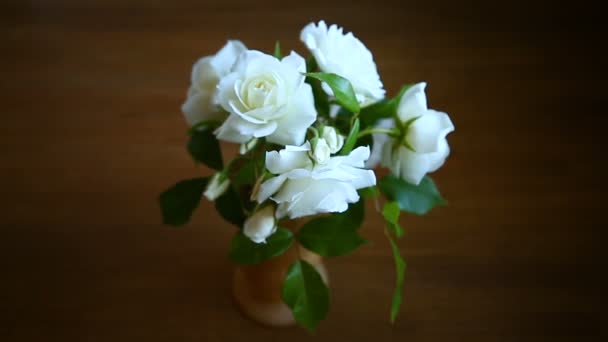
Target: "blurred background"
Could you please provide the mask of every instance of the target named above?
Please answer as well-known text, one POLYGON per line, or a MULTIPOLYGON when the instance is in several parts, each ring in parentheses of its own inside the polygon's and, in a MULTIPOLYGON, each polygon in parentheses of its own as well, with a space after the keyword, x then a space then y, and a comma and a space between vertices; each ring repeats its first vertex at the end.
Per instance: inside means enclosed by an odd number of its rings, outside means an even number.
POLYGON ((358 0, 254 1, 240 0, 204 1, 102 0, 12 1, 0 2, 0 94, 2 103, 0 134, 0 341, 207 341, 274 340, 527 341, 596 341, 606 334, 605 293, 601 274, 606 269, 601 236, 605 214, 605 145, 606 109, 605 18, 598 5, 583 0, 565 5, 547 1, 368 1, 358 0), (228 39, 241 39, 248 47, 270 52, 278 39, 284 49, 306 53, 298 35, 304 24, 321 19, 341 25, 361 39, 372 51, 388 94, 392 97, 403 84, 426 80, 430 107, 449 113, 457 129, 448 138, 453 154, 433 177, 450 203, 424 217, 406 216, 401 221, 408 234, 399 243, 408 265, 402 311, 394 326, 387 321, 394 282, 394 265, 379 216, 370 209, 362 234, 372 242, 349 256, 328 260, 331 281, 332 309, 314 337, 299 328, 266 329, 244 318, 233 305, 230 291, 233 266, 225 256, 234 228, 221 220, 209 203, 204 201, 189 225, 178 229, 162 226, 157 195, 179 179, 211 174, 209 170, 195 166, 185 149, 187 126, 179 110, 189 84, 190 67, 199 57, 215 53, 228 39))

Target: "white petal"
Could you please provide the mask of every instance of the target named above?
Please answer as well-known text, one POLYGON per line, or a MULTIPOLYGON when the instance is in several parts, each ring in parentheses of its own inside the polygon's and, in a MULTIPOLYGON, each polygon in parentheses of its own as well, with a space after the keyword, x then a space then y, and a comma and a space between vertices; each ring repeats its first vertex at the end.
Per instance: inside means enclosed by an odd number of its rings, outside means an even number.
POLYGON ((284 149, 280 151, 271 151, 266 153, 265 164, 267 169, 274 174, 282 174, 294 169, 310 167, 311 162, 308 156, 307 150, 288 150, 284 149))
MULTIPOLYGON (((221 79, 217 87, 217 100, 220 105, 228 112, 232 112, 235 103, 241 103, 241 102, 237 93, 235 90, 235 85, 239 80, 239 76, 235 73, 231 73, 221 79)), ((245 111, 245 108, 240 109, 245 111)))
POLYGON ((440 168, 444 163, 446 159, 450 153, 450 149, 446 139, 444 137, 439 143, 437 152, 431 153, 427 155, 429 162, 429 172, 433 172, 440 168))
POLYGON ((244 143, 255 137, 262 137, 273 132, 276 128, 276 123, 272 122, 262 125, 254 124, 244 120, 235 114, 231 114, 225 122, 217 129, 215 133, 218 139, 236 143, 244 143))
POLYGON ((281 64, 287 66, 292 69, 296 70, 299 73, 305 73, 306 71, 306 62, 304 58, 294 51, 292 51, 289 55, 285 57, 281 60, 281 64))
POLYGON ((365 162, 370 156, 370 150, 368 146, 360 146, 355 149, 348 154, 350 155, 345 156, 341 156, 333 157, 328 164, 332 166, 337 166, 342 164, 351 166, 356 167, 362 168, 365 166, 365 162))
POLYGON ((218 52, 213 58, 211 62, 220 77, 227 75, 230 71, 237 59, 241 54, 247 50, 245 46, 241 41, 235 40, 229 40, 218 52))
POLYGON ((399 173, 398 176, 402 179, 414 185, 418 185, 422 179, 430 170, 430 163, 427 155, 416 153, 401 145, 398 149, 396 163, 400 165, 399 173))
POLYGON ((400 120, 405 123, 411 119, 415 118, 424 114, 427 110, 427 102, 425 92, 426 83, 422 82, 414 85, 408 89, 402 97, 398 106, 397 113, 400 120))
POLYGON ((189 125, 192 126, 200 122, 210 120, 216 120, 221 121, 227 117, 226 113, 222 111, 213 104, 212 98, 212 94, 196 93, 187 98, 183 104, 181 109, 189 125))
POLYGON ((407 141, 417 153, 428 153, 437 152, 439 141, 444 140, 447 134, 453 131, 454 127, 448 115, 444 113, 432 110, 428 110, 426 113, 413 122, 409 127, 407 133, 407 141))
POLYGON ((321 200, 316 207, 315 211, 319 213, 329 213, 331 212, 336 213, 345 212, 348 208, 348 201, 344 197, 343 193, 336 191, 327 194, 326 197, 321 200))
POLYGON ((288 202, 294 203, 302 197, 304 192, 311 186, 312 180, 308 178, 303 178, 301 179, 291 179, 285 183, 283 187, 277 192, 273 198, 277 203, 288 202))
POLYGON ((217 83, 220 76, 217 71, 213 66, 211 62, 214 56, 207 56, 199 59, 193 66, 191 74, 191 84, 196 88, 200 87, 201 83, 217 83))
POLYGON ((250 64, 257 59, 264 58, 265 54, 259 51, 253 50, 246 50, 239 55, 235 63, 231 69, 231 73, 236 73, 242 75, 246 75, 247 70, 250 64))
POLYGON ((376 178, 375 173, 371 170, 362 169, 356 168, 348 168, 348 171, 352 178, 349 182, 355 189, 359 189, 368 187, 376 185, 376 178))
POLYGON ((269 142, 285 145, 301 145, 304 141, 307 129, 313 124, 316 119, 317 115, 314 105, 314 101, 311 87, 307 84, 303 83, 297 93, 293 95, 292 102, 287 110, 287 114, 281 119, 277 121, 278 125, 277 130, 267 138, 269 142))
MULTIPOLYGON (((380 162, 382 158, 382 151, 385 144, 389 142, 390 138, 387 134, 381 133, 376 133, 372 135, 373 139, 373 143, 372 147, 371 154, 365 165, 366 168, 371 169, 375 168, 380 162)), ((389 129, 395 127, 394 119, 390 118, 391 119, 381 119, 375 127, 379 128, 389 129)))
POLYGON ((314 181, 300 181, 300 184, 294 185, 294 189, 290 189, 292 194, 298 191, 302 191, 294 196, 288 208, 288 214, 290 218, 295 218, 329 212, 344 212, 348 207, 348 203, 352 203, 358 201, 359 197, 355 189, 350 185, 345 183, 335 182, 330 180, 314 181))
POLYGON ((286 177, 280 174, 279 176, 271 178, 261 184, 259 191, 256 197, 256 201, 259 203, 263 202, 278 191, 280 187, 285 183, 286 177))

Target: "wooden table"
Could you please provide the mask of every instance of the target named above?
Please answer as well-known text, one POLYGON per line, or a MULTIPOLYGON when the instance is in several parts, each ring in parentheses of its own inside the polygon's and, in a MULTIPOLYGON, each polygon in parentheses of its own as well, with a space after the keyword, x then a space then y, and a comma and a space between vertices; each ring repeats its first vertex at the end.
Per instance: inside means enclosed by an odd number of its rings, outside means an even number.
POLYGON ((312 0, 302 1, 194 1, 176 4, 166 1, 4 1, 0 6, 1 32, 0 83, 2 110, 0 126, 0 341, 298 341, 314 339, 301 328, 265 329, 242 317, 231 302, 230 285, 233 267, 225 256, 234 229, 221 221, 210 204, 204 202, 188 226, 178 229, 161 226, 157 195, 174 181, 210 172, 194 166, 184 148, 186 125, 179 111, 188 85, 191 64, 200 56, 214 53, 228 38, 239 38, 252 48, 270 51, 278 38, 285 49, 305 50, 298 41, 299 29, 312 19, 325 18, 355 32, 373 52, 389 95, 395 94, 401 84, 427 80, 430 107, 450 112, 457 131, 448 137, 453 152, 446 165, 433 176, 450 203, 427 216, 402 218, 408 234, 399 243, 408 264, 403 311, 395 325, 387 323, 394 278, 393 263, 379 216, 371 211, 362 233, 373 242, 349 256, 328 260, 331 277, 332 310, 314 338, 319 341, 594 341, 606 332, 606 315, 599 303, 605 288, 600 276, 607 269, 599 245, 606 214, 605 183, 606 74, 598 48, 605 44, 599 12, 583 3, 566 8, 528 1, 492 3, 312 0))

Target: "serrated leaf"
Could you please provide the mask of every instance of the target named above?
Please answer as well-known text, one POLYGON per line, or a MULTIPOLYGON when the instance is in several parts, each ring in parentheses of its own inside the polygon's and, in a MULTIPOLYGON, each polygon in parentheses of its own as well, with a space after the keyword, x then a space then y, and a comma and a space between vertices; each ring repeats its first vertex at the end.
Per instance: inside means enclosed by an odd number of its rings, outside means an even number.
POLYGON ((257 264, 276 256, 283 254, 292 244, 294 240, 292 232, 287 229, 282 228, 278 228, 276 232, 266 239, 266 243, 256 243, 251 240, 241 232, 237 233, 232 240, 229 253, 229 258, 234 262, 240 264, 257 264))
POLYGON ((238 194, 231 185, 226 192, 215 200, 215 207, 219 214, 227 221, 235 225, 240 228, 243 224, 246 218, 241 205, 241 200, 238 194))
POLYGON ((422 180, 419 185, 414 185, 407 182, 392 175, 388 175, 379 181, 378 185, 381 191, 390 199, 398 203, 400 210, 419 215, 423 215, 430 211, 434 207, 447 204, 442 197, 435 184, 429 176, 425 176, 422 180))
POLYGON ((360 107, 355 95, 353 88, 349 80, 333 73, 323 73, 319 72, 317 73, 307 73, 306 76, 315 78, 326 83, 331 88, 338 103, 353 113, 359 113, 360 107))
POLYGON ((391 323, 395 323, 394 322, 399 312, 402 301, 402 290, 404 282, 405 272, 406 268, 406 264, 401 255, 397 244, 387 232, 386 235, 390 243, 395 263, 396 279, 396 283, 392 301, 390 316, 391 323))
POLYGON ((346 139, 342 148, 339 154, 342 155, 348 155, 352 150, 357 140, 357 136, 359 133, 359 119, 357 118, 354 122, 352 127, 347 138, 346 139))
POLYGON ((187 148, 192 157, 198 162, 200 162, 213 169, 218 170, 223 170, 223 162, 219 142, 213 133, 213 128, 210 126, 204 126, 199 129, 193 130, 191 131, 190 140, 188 141, 187 148))
POLYGON ((378 120, 385 118, 389 118, 394 116, 397 110, 400 101, 403 95, 412 85, 406 85, 401 88, 399 93, 392 99, 384 99, 377 102, 369 106, 362 108, 359 117, 361 120, 361 126, 364 128, 375 125, 378 120))
POLYGON ((275 43, 273 55, 274 55, 274 57, 280 60, 284 57, 283 56, 281 52, 281 49, 280 42, 277 40, 275 43))
POLYGON ((179 226, 187 223, 200 202, 209 178, 195 178, 178 182, 160 195, 159 200, 164 224, 179 226))
POLYGON ((296 260, 289 268, 283 284, 282 295, 282 299, 292 311, 296 322, 310 331, 314 332, 320 321, 324 320, 329 310, 329 292, 320 275, 313 266, 303 260, 296 260))
POLYGON ((357 233, 364 218, 364 204, 362 200, 357 203, 352 204, 346 212, 317 218, 311 220, 304 224, 297 235, 298 241, 306 248, 322 256, 329 257, 344 255, 353 251, 360 246, 368 242, 357 233))
POLYGON ((384 218, 389 228, 398 238, 402 237, 404 233, 403 228, 399 225, 400 210, 399 206, 397 202, 387 202, 384 206, 382 212, 384 218))

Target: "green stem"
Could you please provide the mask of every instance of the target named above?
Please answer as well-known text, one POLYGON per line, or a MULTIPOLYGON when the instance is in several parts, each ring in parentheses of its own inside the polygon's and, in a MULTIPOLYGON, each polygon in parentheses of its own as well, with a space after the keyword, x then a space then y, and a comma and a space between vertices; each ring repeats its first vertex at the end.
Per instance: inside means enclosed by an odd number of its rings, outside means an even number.
POLYGON ((386 134, 390 136, 398 136, 399 134, 399 130, 397 129, 392 129, 374 128, 370 128, 360 132, 357 136, 357 138, 360 138, 367 135, 379 133, 382 134, 386 134))

